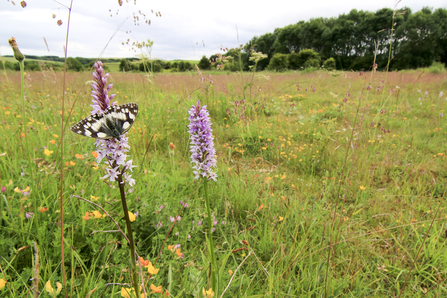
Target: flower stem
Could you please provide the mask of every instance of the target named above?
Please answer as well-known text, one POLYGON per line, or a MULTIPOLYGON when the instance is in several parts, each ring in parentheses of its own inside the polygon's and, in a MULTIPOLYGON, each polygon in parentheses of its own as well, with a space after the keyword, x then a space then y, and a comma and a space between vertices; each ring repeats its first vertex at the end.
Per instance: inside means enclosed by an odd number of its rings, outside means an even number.
MULTIPOLYGON (((19 62, 21 77, 21 90, 22 108, 22 117, 23 121, 22 128, 24 135, 26 132, 26 126, 25 128, 26 122, 25 101, 24 94, 24 68, 25 68, 24 64, 24 60, 20 61, 19 62)), ((24 140, 26 144, 26 137, 24 137, 24 140)))
POLYGON ((217 297, 218 293, 218 286, 216 278, 217 266, 216 259, 215 259, 212 230, 213 228, 213 221, 211 211, 210 203, 208 194, 207 177, 203 177, 206 206, 208 215, 209 233, 208 237, 209 247, 211 262, 211 286, 217 297))
POLYGON ((122 178, 122 174, 119 174, 117 180, 119 186, 124 215, 125 215, 125 219, 126 223, 129 242, 131 253, 132 276, 136 297, 140 298, 140 289, 139 285, 138 272, 136 266, 135 244, 132 231, 131 224, 129 216, 125 194, 124 188, 124 184, 122 178))

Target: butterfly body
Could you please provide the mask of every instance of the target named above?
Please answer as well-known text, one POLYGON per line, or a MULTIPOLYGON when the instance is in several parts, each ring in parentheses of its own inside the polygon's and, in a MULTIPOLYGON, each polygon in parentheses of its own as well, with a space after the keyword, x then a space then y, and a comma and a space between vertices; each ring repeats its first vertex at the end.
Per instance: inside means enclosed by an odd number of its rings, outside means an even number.
POLYGON ((76 133, 85 136, 97 139, 110 139, 112 138, 120 140, 120 136, 127 132, 131 127, 138 113, 138 105, 135 103, 128 103, 126 104, 109 106, 102 114, 96 114, 89 116, 72 126, 71 130, 76 133))

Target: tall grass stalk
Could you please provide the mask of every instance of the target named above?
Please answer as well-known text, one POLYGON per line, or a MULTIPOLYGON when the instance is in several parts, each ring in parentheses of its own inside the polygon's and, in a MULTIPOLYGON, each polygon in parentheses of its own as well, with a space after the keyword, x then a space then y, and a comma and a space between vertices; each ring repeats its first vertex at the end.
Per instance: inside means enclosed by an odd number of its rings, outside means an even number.
POLYGON ((61 117, 61 126, 60 149, 60 199, 59 203, 60 207, 60 226, 61 248, 61 266, 65 297, 68 297, 66 277, 65 261, 64 244, 64 202, 63 198, 64 170, 64 132, 65 128, 64 124, 65 104, 65 91, 66 85, 67 63, 68 39, 69 37, 71 16, 72 10, 73 0, 71 0, 68 8, 68 15, 66 37, 64 49, 64 71, 62 87, 61 117))

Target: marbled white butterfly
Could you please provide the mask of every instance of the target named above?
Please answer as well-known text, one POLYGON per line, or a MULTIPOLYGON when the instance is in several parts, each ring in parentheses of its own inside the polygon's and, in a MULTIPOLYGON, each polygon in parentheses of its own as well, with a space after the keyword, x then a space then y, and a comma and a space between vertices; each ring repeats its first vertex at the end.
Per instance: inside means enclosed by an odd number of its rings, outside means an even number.
POLYGON ((101 114, 98 113, 94 115, 89 116, 72 126, 71 130, 76 133, 85 136, 98 139, 109 139, 114 138, 120 140, 120 136, 127 132, 131 127, 138 113, 138 105, 135 103, 126 103, 128 104, 117 105, 113 105, 109 107, 101 114))

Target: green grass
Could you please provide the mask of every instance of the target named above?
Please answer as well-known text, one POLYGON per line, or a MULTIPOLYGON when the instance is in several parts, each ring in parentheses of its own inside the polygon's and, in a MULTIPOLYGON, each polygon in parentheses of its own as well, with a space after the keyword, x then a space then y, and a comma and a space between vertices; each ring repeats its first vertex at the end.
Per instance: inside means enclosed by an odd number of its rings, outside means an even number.
MULTIPOLYGON (((444 74, 394 73, 341 73, 337 77, 326 72, 277 74, 267 73, 255 77, 251 88, 249 75, 213 74, 214 85, 202 85, 199 76, 190 74, 157 74, 149 83, 143 75, 115 72, 109 80, 119 103, 137 102, 141 110, 129 134, 130 156, 136 166, 132 175, 137 184, 127 196, 130 211, 139 214, 132 225, 139 255, 161 270, 149 281, 147 269, 143 269, 147 293, 151 284, 169 291, 171 297, 201 297, 209 277, 206 242, 207 222, 203 188, 193 178, 189 154, 188 109, 198 100, 207 105, 212 119, 218 163, 218 181, 209 183, 211 206, 217 221, 214 237, 219 274, 219 297, 229 283, 224 297, 418 297, 444 297, 447 291, 445 284, 447 261, 445 230, 447 211, 445 200, 446 184, 446 122, 440 114, 445 112, 447 87, 444 74), (184 258, 168 250, 168 245, 179 245, 184 258), (171 231, 170 216, 182 216, 171 231), (188 208, 183 209, 179 201, 188 202, 188 208), (176 146, 174 151, 168 149, 170 142, 176 146)), ((32 242, 39 248, 39 289, 46 298, 46 281, 62 283, 59 216, 60 163, 64 163, 63 178, 65 257, 69 297, 120 297, 121 285, 131 283, 128 245, 109 218, 83 220, 86 212, 102 211, 95 206, 79 199, 95 200, 125 229, 118 191, 99 178, 105 175, 104 166, 94 164, 94 140, 81 137, 65 128, 63 160, 60 155, 61 133, 61 74, 43 76, 39 73, 27 72, 25 136, 22 135, 19 73, 6 72, 7 80, 0 80, 1 124, 0 164, 1 186, 5 187, 1 197, 0 278, 9 281, 0 292, 5 297, 32 296, 30 279, 34 277, 35 255, 32 242), (30 212, 35 213, 29 220, 24 216, 30 212), (20 192, 29 187, 29 194, 20 192)), ((90 114, 90 73, 68 73, 65 101, 65 120, 69 126, 90 114)))

